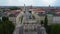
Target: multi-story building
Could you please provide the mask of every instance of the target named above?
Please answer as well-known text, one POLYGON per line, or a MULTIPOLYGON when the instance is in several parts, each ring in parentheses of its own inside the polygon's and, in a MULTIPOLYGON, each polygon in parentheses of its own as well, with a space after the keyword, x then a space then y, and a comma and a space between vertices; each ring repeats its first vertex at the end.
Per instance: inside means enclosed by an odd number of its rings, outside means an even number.
POLYGON ((9 11, 1 12, 0 13, 0 18, 1 20, 3 16, 8 17, 9 17, 9 20, 13 22, 15 24, 19 24, 21 20, 21 17, 19 16, 22 16, 21 10, 7 10, 9 11), (20 20, 20 21, 19 22, 19 20, 20 20))

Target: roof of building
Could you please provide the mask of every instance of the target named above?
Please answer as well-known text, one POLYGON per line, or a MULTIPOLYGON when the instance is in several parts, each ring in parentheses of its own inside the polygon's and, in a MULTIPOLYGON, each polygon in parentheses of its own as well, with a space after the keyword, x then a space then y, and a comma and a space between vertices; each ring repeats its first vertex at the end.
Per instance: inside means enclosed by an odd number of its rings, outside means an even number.
POLYGON ((12 10, 10 15, 8 16, 10 17, 14 17, 19 16, 17 15, 21 12, 18 10, 12 10))
POLYGON ((18 14, 22 11, 18 10, 11 10, 3 12, 0 13, 0 17, 3 16, 15 17, 19 15, 18 14))
POLYGON ((60 10, 56 10, 56 12, 60 12, 60 10))
POLYGON ((32 9, 32 11, 37 12, 46 12, 44 10, 40 8, 35 8, 37 9, 32 9))

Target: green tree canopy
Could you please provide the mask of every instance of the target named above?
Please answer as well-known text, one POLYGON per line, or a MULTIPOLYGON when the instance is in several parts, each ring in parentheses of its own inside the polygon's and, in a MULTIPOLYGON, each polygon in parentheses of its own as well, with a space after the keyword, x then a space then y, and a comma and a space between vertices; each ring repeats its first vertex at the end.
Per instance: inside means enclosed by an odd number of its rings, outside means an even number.
POLYGON ((44 21, 44 26, 47 27, 48 23, 48 19, 46 14, 44 21))
POLYGON ((9 21, 8 17, 2 17, 2 22, 0 22, 1 23, 0 26, 0 33, 3 34, 13 34, 14 28, 15 30, 15 25, 10 21, 9 21))
POLYGON ((20 9, 22 8, 16 7, 10 7, 10 10, 15 10, 20 9))
POLYGON ((43 20, 41 20, 41 26, 43 24, 43 20))

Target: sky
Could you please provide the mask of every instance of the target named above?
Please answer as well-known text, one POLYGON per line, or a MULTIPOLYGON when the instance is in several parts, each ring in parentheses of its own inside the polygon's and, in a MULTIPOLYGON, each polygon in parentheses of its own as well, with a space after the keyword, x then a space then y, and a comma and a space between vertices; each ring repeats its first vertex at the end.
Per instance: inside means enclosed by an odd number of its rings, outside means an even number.
POLYGON ((48 5, 55 6, 60 6, 59 2, 60 4, 60 0, 0 0, 0 6, 24 6, 24 4, 27 6, 31 6, 29 5, 36 6, 50 6, 48 5))

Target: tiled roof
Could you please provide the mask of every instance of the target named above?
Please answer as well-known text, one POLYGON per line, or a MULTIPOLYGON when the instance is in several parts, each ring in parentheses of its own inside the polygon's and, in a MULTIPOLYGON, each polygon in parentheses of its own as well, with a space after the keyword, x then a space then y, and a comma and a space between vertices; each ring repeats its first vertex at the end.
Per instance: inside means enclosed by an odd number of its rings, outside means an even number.
POLYGON ((17 10, 8 10, 10 11, 6 11, 2 13, 0 13, 0 17, 5 16, 13 17, 14 15, 14 17, 19 16, 17 15, 21 12, 17 10))
POLYGON ((60 12, 60 10, 56 10, 56 12, 60 12))
POLYGON ((38 12, 45 12, 43 9, 39 8, 35 9, 31 10, 33 11, 38 12))
POLYGON ((20 12, 21 11, 14 10, 10 12, 12 13, 8 16, 14 17, 12 16, 16 17, 20 12))

